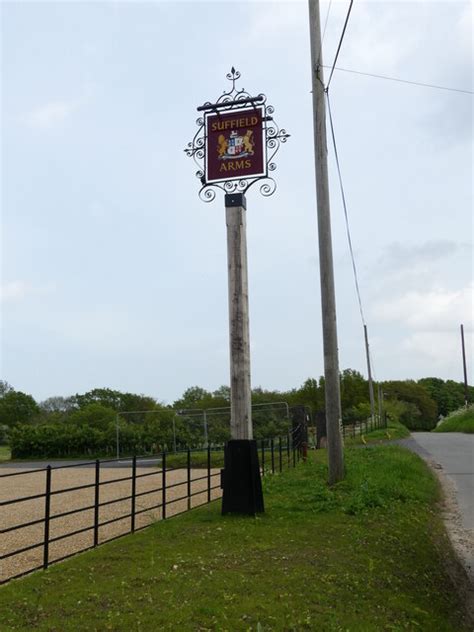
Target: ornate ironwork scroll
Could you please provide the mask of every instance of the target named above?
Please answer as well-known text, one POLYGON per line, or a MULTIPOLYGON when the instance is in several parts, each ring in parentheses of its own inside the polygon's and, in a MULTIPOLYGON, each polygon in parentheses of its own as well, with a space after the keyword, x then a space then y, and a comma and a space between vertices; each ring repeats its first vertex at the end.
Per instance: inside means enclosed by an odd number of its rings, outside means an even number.
POLYGON ((199 192, 200 199, 206 202, 212 202, 216 196, 216 189, 220 189, 226 193, 244 193, 257 182, 261 182, 260 191, 263 196, 270 196, 276 191, 276 182, 269 174, 276 170, 276 164, 274 158, 282 143, 286 142, 290 135, 284 129, 280 129, 273 119, 274 107, 268 104, 266 95, 262 94, 253 97, 244 89, 237 90, 236 83, 242 74, 233 67, 226 77, 232 84, 232 88, 221 95, 215 103, 207 102, 197 108, 199 112, 206 113, 196 120, 197 130, 192 140, 184 150, 187 156, 192 157, 197 167, 196 176, 200 181, 202 186, 199 192), (263 122, 264 142, 266 146, 266 173, 262 175, 211 183, 206 181, 206 129, 205 114, 213 112, 219 114, 230 112, 246 106, 253 107, 257 106, 263 108, 263 122))

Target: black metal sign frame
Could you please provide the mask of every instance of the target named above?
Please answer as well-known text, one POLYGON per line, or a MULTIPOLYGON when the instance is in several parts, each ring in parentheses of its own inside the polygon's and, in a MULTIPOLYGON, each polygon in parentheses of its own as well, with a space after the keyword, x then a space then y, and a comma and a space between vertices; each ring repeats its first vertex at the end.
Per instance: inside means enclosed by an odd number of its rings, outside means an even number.
POLYGON ((276 165, 273 159, 280 147, 281 143, 285 143, 290 136, 285 129, 280 129, 273 119, 274 107, 268 104, 266 95, 260 94, 255 97, 251 96, 245 89, 238 90, 235 85, 241 74, 232 67, 231 72, 226 75, 227 79, 232 82, 232 88, 228 91, 224 91, 215 103, 207 102, 197 108, 198 112, 203 112, 205 116, 200 116, 196 121, 198 129, 192 140, 184 150, 187 156, 193 158, 198 168, 195 174, 202 184, 198 194, 201 200, 209 203, 216 198, 216 189, 220 189, 228 194, 239 193, 244 193, 255 183, 261 181, 260 191, 262 195, 268 197, 276 191, 276 181, 268 174, 276 169, 276 165), (213 113, 218 114, 253 106, 260 106, 263 110, 264 141, 266 169, 264 173, 258 175, 216 182, 207 180, 206 131, 206 115, 213 113))

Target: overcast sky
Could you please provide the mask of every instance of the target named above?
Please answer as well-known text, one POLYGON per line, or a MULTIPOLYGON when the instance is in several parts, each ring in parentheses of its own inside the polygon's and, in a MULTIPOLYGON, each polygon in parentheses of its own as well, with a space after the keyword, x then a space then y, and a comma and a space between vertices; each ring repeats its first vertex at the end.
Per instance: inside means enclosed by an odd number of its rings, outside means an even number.
MULTIPOLYGON (((313 145, 309 34, 306 2, 220 2, 2 2, 1 7, 1 124, 2 332, 0 377, 39 400, 104 387, 147 394, 171 404, 187 387, 197 384, 211 390, 229 382, 226 240, 223 195, 208 205, 199 200, 194 164, 182 151, 196 131, 197 106, 230 88, 225 76, 233 64, 243 75, 237 86, 254 93, 264 92, 275 107, 275 120, 292 135, 276 156, 278 189, 272 197, 263 199, 254 187, 247 196, 252 385, 287 390, 323 373, 313 145)), ((429 377, 463 380, 459 324, 465 323, 469 378, 472 384, 473 313, 472 252, 472 96, 336 71, 329 89, 364 309, 377 380, 429 377)), ((337 65, 344 68, 472 91, 472 14, 469 2, 355 2, 337 65)), ((362 329, 334 163, 331 156, 331 193, 340 365, 367 373, 362 329)), ((332 2, 323 50, 324 62, 332 63, 349 2, 332 2)), ((321 4, 323 24, 329 4, 321 4)))

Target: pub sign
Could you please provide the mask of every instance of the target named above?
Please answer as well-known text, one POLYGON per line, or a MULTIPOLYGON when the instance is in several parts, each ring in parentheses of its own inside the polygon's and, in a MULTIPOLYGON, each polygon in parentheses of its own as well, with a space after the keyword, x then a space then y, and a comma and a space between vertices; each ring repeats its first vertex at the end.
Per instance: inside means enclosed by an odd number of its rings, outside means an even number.
POLYGON ((264 135, 264 109, 261 105, 248 108, 216 113, 210 112, 205 114, 205 134, 206 142, 205 179, 207 183, 234 180, 267 176, 266 147, 264 135))

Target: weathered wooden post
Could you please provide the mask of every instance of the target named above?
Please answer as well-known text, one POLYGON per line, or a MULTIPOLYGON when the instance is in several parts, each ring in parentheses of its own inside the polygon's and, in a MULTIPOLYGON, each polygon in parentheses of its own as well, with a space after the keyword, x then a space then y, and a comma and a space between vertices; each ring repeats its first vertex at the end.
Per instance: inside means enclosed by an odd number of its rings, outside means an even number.
POLYGON ((286 141, 289 135, 277 127, 273 120, 273 106, 267 105, 265 95, 252 96, 244 90, 237 90, 235 84, 241 74, 233 68, 227 77, 232 83, 232 89, 223 93, 215 103, 207 102, 196 109, 205 114, 197 120, 199 129, 185 151, 188 156, 193 157, 198 167, 197 175, 202 185, 198 195, 207 203, 215 199, 215 188, 221 189, 225 194, 227 238, 229 317, 231 408, 231 438, 225 449, 225 464, 222 477, 223 489, 222 513, 243 513, 253 515, 264 510, 257 446, 254 440, 251 413, 251 380, 246 228, 246 204, 245 193, 256 181, 266 179, 259 191, 266 197, 276 190, 276 183, 267 173, 277 168, 272 160, 281 143, 286 141))

